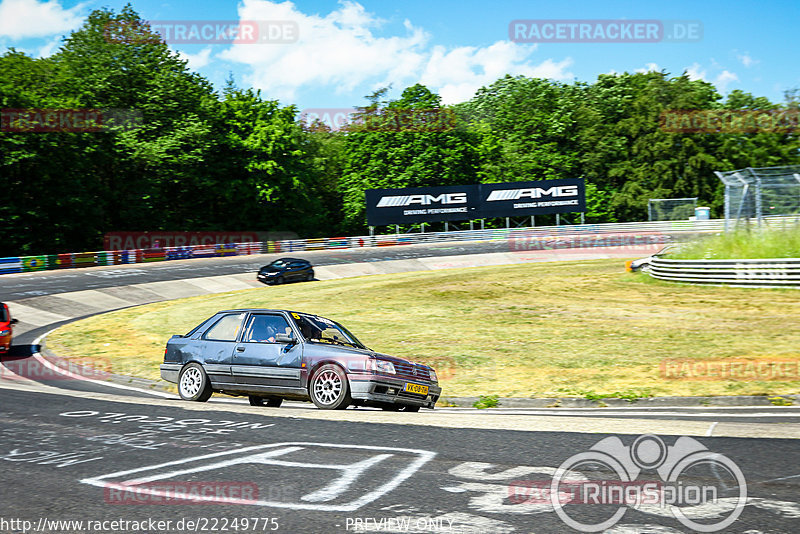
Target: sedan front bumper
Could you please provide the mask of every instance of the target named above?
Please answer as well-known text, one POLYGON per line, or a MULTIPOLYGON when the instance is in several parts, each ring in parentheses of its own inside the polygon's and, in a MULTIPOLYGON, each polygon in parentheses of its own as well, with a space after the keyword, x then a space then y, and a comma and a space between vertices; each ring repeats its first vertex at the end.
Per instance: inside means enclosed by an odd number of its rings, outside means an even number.
POLYGON ((368 375, 348 374, 352 399, 374 402, 426 407, 433 409, 441 393, 441 389, 438 385, 423 381, 389 377, 381 375, 368 375), (411 384, 428 387, 428 392, 424 395, 410 392, 406 390, 406 384, 411 384))

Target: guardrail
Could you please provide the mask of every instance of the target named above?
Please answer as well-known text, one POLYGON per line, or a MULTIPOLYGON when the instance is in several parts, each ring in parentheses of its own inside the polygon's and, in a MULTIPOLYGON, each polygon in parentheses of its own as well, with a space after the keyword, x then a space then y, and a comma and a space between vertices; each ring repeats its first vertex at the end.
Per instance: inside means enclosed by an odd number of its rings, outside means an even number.
POLYGON ((475 230, 444 232, 304 239, 247 243, 232 243, 91 252, 0 258, 0 274, 95 266, 153 262, 197 258, 274 253, 291 253, 300 251, 392 246, 458 241, 495 240, 502 239, 510 241, 510 251, 619 246, 673 242, 681 236, 723 231, 724 219, 698 221, 666 221, 594 224, 475 230))
POLYGON ((720 260, 679 260, 654 257, 650 262, 648 274, 654 278, 667 281, 711 285, 726 285, 746 287, 781 287, 800 288, 800 258, 720 260))

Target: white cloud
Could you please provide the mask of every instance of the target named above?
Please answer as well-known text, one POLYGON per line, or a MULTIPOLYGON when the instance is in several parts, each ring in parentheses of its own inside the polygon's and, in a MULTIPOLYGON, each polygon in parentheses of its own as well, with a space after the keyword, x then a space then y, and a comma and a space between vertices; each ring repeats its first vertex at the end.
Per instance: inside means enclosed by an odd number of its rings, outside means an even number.
POLYGON ((182 51, 177 52, 181 59, 188 61, 188 67, 192 70, 197 70, 206 66, 210 63, 211 47, 207 47, 196 54, 192 54, 182 51))
POLYGON ((404 21, 404 30, 395 35, 383 36, 377 32, 387 23, 351 0, 341 0, 337 9, 326 15, 302 13, 291 1, 279 3, 268 0, 244 0, 239 9, 240 20, 279 20, 296 22, 299 29, 299 41, 289 44, 237 44, 222 52, 218 57, 248 65, 253 71, 244 81, 282 100, 294 99, 298 90, 312 86, 330 87, 333 92, 344 93, 361 86, 377 88, 391 84, 403 87, 421 82, 440 94, 444 103, 453 103, 470 98, 477 89, 507 74, 533 76, 564 80, 574 76, 566 69, 573 63, 570 58, 559 61, 547 59, 533 65, 528 58, 537 46, 500 41, 485 47, 461 47, 449 49, 442 46, 430 46, 431 35, 408 20, 404 21))
POLYGON ((420 83, 438 90, 444 104, 451 104, 467 100, 481 87, 487 85, 508 74, 564 80, 573 76, 567 69, 572 63, 570 57, 558 63, 548 59, 537 65, 526 63, 527 56, 535 49, 535 45, 520 45, 506 41, 499 41, 487 47, 460 47, 448 51, 442 46, 434 47, 419 78, 420 83))
POLYGON ((715 86, 724 91, 728 85, 733 82, 739 80, 738 76, 734 73, 728 71, 728 70, 725 70, 716 77, 714 81, 715 86))
POLYGON ((747 69, 754 65, 759 63, 760 61, 752 58, 747 52, 743 54, 737 54, 737 58, 747 69))
POLYGON ((245 0, 238 10, 241 20, 279 20, 296 22, 299 30, 298 42, 287 44, 237 44, 220 54, 221 58, 243 63, 252 67, 253 74, 246 80, 249 84, 283 98, 292 98, 299 87, 314 84, 334 87, 341 92, 354 89, 358 85, 376 76, 385 84, 400 80, 419 70, 423 61, 422 48, 429 38, 426 33, 407 22, 405 36, 377 37, 372 30, 383 22, 369 15, 360 4, 344 1, 339 8, 326 16, 307 15, 297 10, 291 2, 276 3, 265 0, 245 0))
MULTIPOLYGON (((739 81, 738 75, 724 68, 721 73, 712 78, 708 75, 707 71, 703 69, 699 63, 696 62, 685 69, 687 74, 691 80, 701 80, 713 83, 720 90, 724 91, 731 82, 739 81)), ((715 70, 722 67, 720 65, 712 60, 715 70)))
POLYGON ((651 63, 646 63, 645 68, 636 69, 635 72, 639 73, 656 72, 660 72, 661 69, 660 69, 658 64, 653 62, 649 62, 651 63))
POLYGON ((690 80, 706 80, 706 71, 702 69, 699 63, 695 62, 690 66, 685 68, 685 72, 686 72, 690 80))
POLYGON ((45 37, 75 29, 80 26, 82 19, 77 13, 84 7, 80 4, 70 9, 64 9, 58 1, 40 2, 36 0, 1 0, 0 5, 0 36, 6 36, 15 39, 22 39, 32 37, 45 37))
POLYGON ((62 43, 62 36, 57 37, 52 39, 40 48, 38 50, 36 53, 36 57, 43 58, 49 57, 58 51, 62 43))

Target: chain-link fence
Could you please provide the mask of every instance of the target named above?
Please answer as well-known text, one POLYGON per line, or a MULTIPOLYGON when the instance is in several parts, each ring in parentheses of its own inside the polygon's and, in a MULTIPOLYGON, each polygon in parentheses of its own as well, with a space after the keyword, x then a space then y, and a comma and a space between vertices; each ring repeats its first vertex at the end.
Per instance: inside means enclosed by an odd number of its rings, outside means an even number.
POLYGON ((698 197, 691 198, 655 199, 649 199, 648 206, 648 221, 665 221, 686 220, 695 215, 695 209, 697 206, 698 197))
POLYGON ((800 165, 778 167, 750 168, 724 172, 715 172, 725 186, 725 230, 736 229, 739 224, 755 219, 760 226, 766 217, 779 217, 796 216, 800 214, 800 165))

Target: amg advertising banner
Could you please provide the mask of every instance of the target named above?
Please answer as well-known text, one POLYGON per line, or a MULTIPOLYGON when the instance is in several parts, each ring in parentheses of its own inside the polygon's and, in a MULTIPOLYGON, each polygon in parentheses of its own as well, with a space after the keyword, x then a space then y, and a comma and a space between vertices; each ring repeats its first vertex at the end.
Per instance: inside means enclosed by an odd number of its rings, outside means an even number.
POLYGON ((585 211, 585 194, 583 178, 538 181, 484 184, 480 185, 482 203, 480 207, 482 218, 522 216, 585 211))
POLYGON ((539 181, 517 182, 422 188, 376 189, 366 191, 367 217, 369 226, 444 221, 471 220, 483 218, 521 216, 585 211, 584 178, 539 181))
POLYGON ((367 213, 368 225, 373 226, 426 222, 467 220, 480 218, 478 207, 480 200, 478 185, 416 188, 366 190, 367 213))

